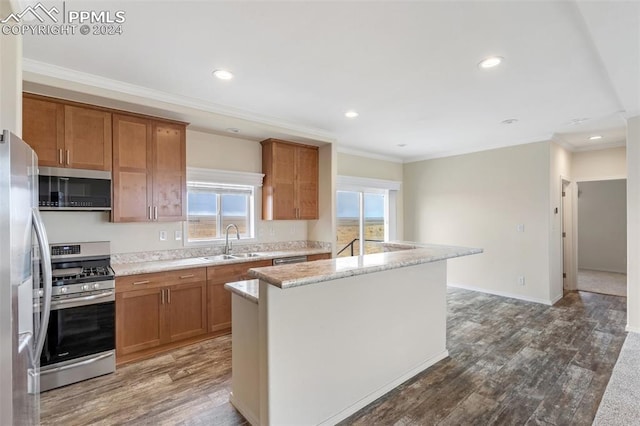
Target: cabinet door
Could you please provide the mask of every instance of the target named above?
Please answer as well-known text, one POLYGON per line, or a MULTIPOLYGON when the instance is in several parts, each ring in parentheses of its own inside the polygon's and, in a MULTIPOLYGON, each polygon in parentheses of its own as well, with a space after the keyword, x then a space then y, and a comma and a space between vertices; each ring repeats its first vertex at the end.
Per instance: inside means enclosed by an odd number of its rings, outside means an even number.
POLYGON ((279 220, 296 219, 295 190, 295 173, 296 147, 291 145, 285 144, 273 143, 273 195, 274 199, 273 210, 273 219, 279 220))
POLYGON ((154 220, 165 221, 179 221, 186 220, 186 155, 185 132, 184 126, 155 122, 153 126, 153 163, 152 167, 153 173, 153 211, 154 220))
POLYGON ((112 222, 131 222, 150 221, 152 217, 152 175, 150 171, 152 164, 151 126, 149 121, 142 118, 113 114, 113 199, 112 222))
POLYGON ((208 312, 209 332, 213 332, 217 331, 226 330, 231 328, 231 293, 224 288, 224 283, 236 281, 236 279, 230 279, 232 280, 221 282, 208 282, 207 286, 208 304, 208 312))
POLYGON ((206 281, 197 283, 174 285, 167 289, 167 303, 164 308, 168 310, 168 327, 169 333, 168 340, 172 342, 199 335, 207 332, 207 293, 206 281))
POLYGON ((297 214, 297 219, 318 219, 318 149, 299 147, 296 150, 296 175, 295 184, 296 204, 298 209, 297 214))
POLYGON ((111 113, 87 108, 65 105, 64 109, 65 125, 65 166, 75 168, 110 171, 112 167, 112 136, 111 113))
POLYGON ((58 167, 64 167, 64 107, 62 104, 24 96, 23 101, 23 140, 38 154, 38 164, 41 166, 58 167))
POLYGON ((125 292, 116 294, 116 352, 119 356, 158 346, 163 342, 165 318, 164 301, 164 289, 157 288, 125 292))

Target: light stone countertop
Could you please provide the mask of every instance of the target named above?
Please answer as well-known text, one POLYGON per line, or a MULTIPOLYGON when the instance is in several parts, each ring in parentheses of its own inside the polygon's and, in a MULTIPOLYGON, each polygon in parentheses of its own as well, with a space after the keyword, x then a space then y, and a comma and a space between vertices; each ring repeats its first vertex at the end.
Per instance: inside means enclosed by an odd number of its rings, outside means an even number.
POLYGON ((333 280, 353 276, 400 268, 415 265, 475 254, 482 253, 483 249, 416 243, 403 242, 397 244, 401 250, 388 252, 341 258, 304 263, 256 268, 249 269, 250 275, 283 289, 333 280))
MULTIPOLYGON (((167 260, 161 260, 130 263, 113 264, 111 265, 117 277, 131 275, 148 273, 161 272, 200 267, 215 266, 251 262, 303 255, 325 254, 331 252, 321 248, 300 248, 298 249, 264 252, 260 252, 260 256, 255 257, 219 260, 212 260, 201 257, 167 260)), ((206 257, 213 257, 213 255, 206 257)))
POLYGON ((254 279, 252 280, 246 280, 229 283, 224 284, 225 289, 246 299, 257 304, 259 299, 259 279, 254 279))

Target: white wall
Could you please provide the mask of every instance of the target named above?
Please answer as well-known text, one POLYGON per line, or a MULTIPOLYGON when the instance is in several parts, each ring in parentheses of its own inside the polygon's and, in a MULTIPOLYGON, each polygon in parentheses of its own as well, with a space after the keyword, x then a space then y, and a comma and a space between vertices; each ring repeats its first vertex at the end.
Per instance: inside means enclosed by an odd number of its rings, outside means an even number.
POLYGON ((319 183, 318 187, 319 219, 307 221, 308 238, 311 240, 325 242, 331 244, 333 253, 335 253, 336 233, 335 203, 336 193, 337 153, 335 144, 328 144, 319 148, 319 183))
POLYGON ((627 276, 628 289, 627 300, 627 331, 640 332, 640 115, 627 120, 627 167, 628 171, 627 186, 627 257, 628 261, 627 276))
POLYGON ((571 165, 571 153, 566 150, 555 143, 551 142, 550 147, 549 204, 547 212, 549 220, 549 292, 551 299, 554 303, 562 298, 564 293, 563 284, 563 271, 564 267, 563 262, 562 219, 562 180, 570 177, 572 172, 571 165))
MULTIPOLYGON (((121 253, 176 249, 183 247, 183 241, 177 241, 173 238, 175 231, 183 231, 183 222, 143 223, 110 223, 108 214, 100 212, 42 212, 51 243, 99 240, 111 241, 112 253, 121 253), (160 230, 168 232, 168 241, 159 241, 160 230)), ((187 130, 187 166, 206 167, 217 169, 253 172, 260 172, 262 167, 261 146, 258 142, 237 138, 187 130)), ((307 239, 307 221, 266 221, 258 220, 256 232, 259 242, 294 241, 307 239)), ((257 206, 261 206, 261 192, 257 190, 256 199, 257 206)), ((256 214, 260 217, 262 209, 256 208, 256 214)))
POLYGON ((572 172, 571 176, 574 181, 617 179, 626 178, 627 174, 626 147, 618 147, 616 148, 578 152, 572 153, 571 168, 572 172))
POLYGON ((547 303, 551 302, 549 258, 550 172, 550 142, 541 142, 463 155, 404 164, 404 239, 424 242, 479 247, 484 249, 485 253, 462 260, 449 260, 448 283, 468 286, 499 294, 512 295, 525 299, 547 303), (518 276, 525 276, 525 286, 518 285, 518 276), (524 225, 524 232, 516 231, 519 224, 524 225))
MULTIPOLYGON (((22 37, 1 35, 0 40, 0 130, 8 129, 21 137, 22 131, 21 96, 22 86, 21 73, 22 59, 22 37)), ((12 343, 13 331, 12 327, 11 294, 11 288, 4 280, 0 285, 0 418, 3 422, 12 423, 12 369, 11 371, 13 348, 12 343)), ((8 1, 1 1, 0 6, 0 16, 7 16, 11 11, 8 1)), ((0 236, 3 240, 7 239, 4 230, 0 236)), ((8 253, 0 251, 0 256, 8 256, 8 253)), ((2 206, 3 209, 10 206, 2 206)))
MULTIPOLYGON (((337 174, 343 176, 349 176, 388 180, 401 182, 403 179, 403 163, 382 160, 342 153, 338 153, 337 163, 338 162, 337 174)), ((396 240, 404 240, 404 226, 403 222, 404 212, 404 189, 402 185, 396 196, 396 240)))
POLYGON ((627 267, 627 245, 626 234, 627 228, 626 221, 627 217, 626 204, 626 180, 606 180, 602 181, 590 181, 578 183, 578 268, 622 273, 626 273, 627 267))

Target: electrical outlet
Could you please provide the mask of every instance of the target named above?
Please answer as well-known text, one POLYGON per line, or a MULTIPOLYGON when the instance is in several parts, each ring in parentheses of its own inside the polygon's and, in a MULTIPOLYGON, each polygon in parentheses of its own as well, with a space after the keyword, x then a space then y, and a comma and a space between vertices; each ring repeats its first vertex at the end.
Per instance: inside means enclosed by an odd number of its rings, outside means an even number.
POLYGON ((523 276, 519 276, 518 279, 518 284, 522 286, 526 285, 525 284, 525 277, 523 276))
POLYGON ((182 239, 182 231, 180 230, 175 230, 174 233, 174 238, 177 242, 178 241, 182 239))
POLYGON ((159 237, 160 241, 166 241, 167 239, 167 231, 160 231, 159 233, 159 237))
POLYGON ((518 224, 517 227, 517 232, 524 232, 525 228, 525 225, 523 224, 518 224))

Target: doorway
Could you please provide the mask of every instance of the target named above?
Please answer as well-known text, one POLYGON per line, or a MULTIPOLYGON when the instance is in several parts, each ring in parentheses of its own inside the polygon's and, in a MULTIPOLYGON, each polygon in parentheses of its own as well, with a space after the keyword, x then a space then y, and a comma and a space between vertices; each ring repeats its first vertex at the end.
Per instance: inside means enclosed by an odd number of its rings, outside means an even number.
POLYGON ((577 286, 578 290, 626 297, 627 245, 626 200, 626 179, 603 180, 577 182, 577 241, 578 267, 577 286))
POLYGON ((381 243, 385 241, 388 232, 386 216, 387 194, 383 192, 349 191, 337 191, 337 257, 354 256, 382 252, 383 250, 381 243))

